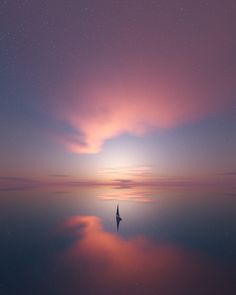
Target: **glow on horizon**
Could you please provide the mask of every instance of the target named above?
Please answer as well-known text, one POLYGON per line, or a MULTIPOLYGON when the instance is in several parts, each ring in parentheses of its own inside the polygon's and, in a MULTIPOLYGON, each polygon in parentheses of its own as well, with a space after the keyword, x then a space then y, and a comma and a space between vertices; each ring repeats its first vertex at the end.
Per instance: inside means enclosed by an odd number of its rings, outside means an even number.
POLYGON ((134 6, 131 0, 123 5, 120 1, 88 2, 70 1, 70 5, 52 0, 43 4, 39 1, 25 1, 23 7, 19 1, 5 1, 2 15, 3 21, 3 47, 0 53, 2 63, 0 145, 1 160, 0 175, 3 183, 8 178, 18 183, 33 178, 49 182, 67 182, 58 175, 64 175, 73 182, 111 182, 116 178, 141 182, 157 181, 161 178, 194 179, 227 179, 232 181, 236 170, 235 153, 236 142, 235 129, 235 79, 236 75, 235 58, 235 11, 231 1, 213 1, 209 3, 190 1, 139 1, 134 6), (153 170, 142 179, 139 172, 135 175, 124 170, 137 170, 150 166, 153 170))

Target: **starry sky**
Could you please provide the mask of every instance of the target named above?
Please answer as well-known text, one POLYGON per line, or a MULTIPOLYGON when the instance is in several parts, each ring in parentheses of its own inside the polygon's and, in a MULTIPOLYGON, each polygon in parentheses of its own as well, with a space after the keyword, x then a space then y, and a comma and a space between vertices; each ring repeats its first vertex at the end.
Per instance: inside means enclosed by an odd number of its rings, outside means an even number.
POLYGON ((51 181, 79 180, 94 181, 119 181, 125 186, 131 181, 147 182, 194 179, 219 179, 234 182, 236 173, 236 122, 235 118, 236 102, 236 3, 232 0, 219 1, 165 0, 129 0, 125 1, 105 0, 98 1, 86 0, 61 0, 37 1, 21 0, 9 1, 0 1, 0 174, 1 182, 29 183, 30 178, 51 181))

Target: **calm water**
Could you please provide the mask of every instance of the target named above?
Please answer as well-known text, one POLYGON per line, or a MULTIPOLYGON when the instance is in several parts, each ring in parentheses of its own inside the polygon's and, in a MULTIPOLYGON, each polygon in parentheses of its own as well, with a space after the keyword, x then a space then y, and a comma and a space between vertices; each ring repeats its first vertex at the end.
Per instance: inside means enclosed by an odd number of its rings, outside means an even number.
POLYGON ((212 192, 210 190, 170 188, 161 189, 137 188, 115 188, 100 187, 92 188, 54 190, 56 189, 10 192, 1 192, 0 203, 0 241, 0 294, 114 294, 236 294, 236 253, 236 195, 225 192, 212 192), (118 233, 115 219, 116 207, 119 202, 121 221, 118 233))

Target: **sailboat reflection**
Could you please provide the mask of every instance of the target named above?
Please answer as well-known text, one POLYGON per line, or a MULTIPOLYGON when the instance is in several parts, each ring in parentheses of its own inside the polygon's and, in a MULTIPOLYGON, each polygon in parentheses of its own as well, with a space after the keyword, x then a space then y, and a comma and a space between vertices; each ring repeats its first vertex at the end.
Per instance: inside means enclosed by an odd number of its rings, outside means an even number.
POLYGON ((117 229, 117 233, 119 229, 119 224, 122 219, 120 216, 119 211, 119 205, 117 205, 116 216, 117 229))
MULTIPOLYGON (((137 295, 150 294, 175 295, 184 294, 199 294, 203 295, 210 294, 236 294, 236 292, 231 291, 235 289, 233 277, 230 272, 225 271, 224 267, 216 267, 215 260, 200 252, 190 249, 185 249, 169 242, 165 243, 151 240, 142 233, 137 236, 132 236, 124 238, 120 235, 105 231, 102 226, 101 220, 95 216, 73 216, 64 222, 63 228, 64 234, 72 241, 62 257, 64 261, 58 260, 59 264, 53 280, 59 283, 60 288, 64 288, 60 294, 92 294, 101 295, 133 294, 137 295)), ((119 218, 119 209, 117 205, 118 213, 119 218)))

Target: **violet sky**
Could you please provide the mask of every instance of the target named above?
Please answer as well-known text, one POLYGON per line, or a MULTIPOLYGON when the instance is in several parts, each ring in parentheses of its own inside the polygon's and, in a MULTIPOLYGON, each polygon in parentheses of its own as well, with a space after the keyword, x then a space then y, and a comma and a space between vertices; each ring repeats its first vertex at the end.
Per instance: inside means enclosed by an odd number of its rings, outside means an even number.
POLYGON ((171 177, 221 177, 235 179, 236 165, 236 125, 235 121, 236 91, 236 2, 232 0, 220 1, 165 0, 161 1, 128 0, 124 1, 55 0, 47 1, 0 1, 0 155, 0 177, 49 177, 67 176, 82 179, 133 179, 171 177))

